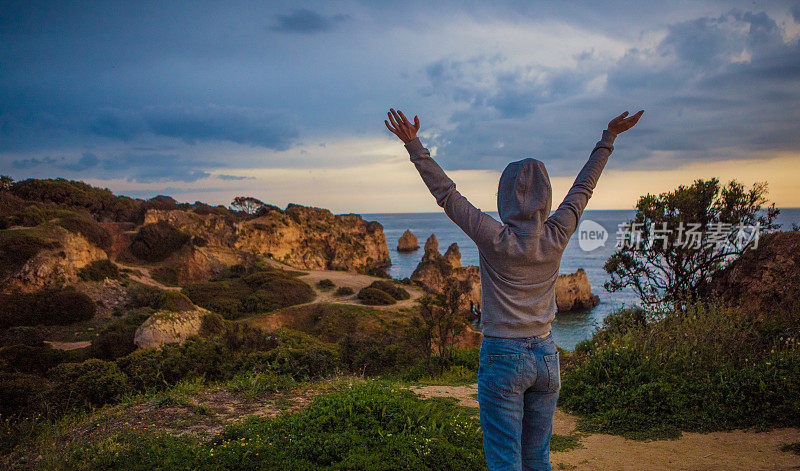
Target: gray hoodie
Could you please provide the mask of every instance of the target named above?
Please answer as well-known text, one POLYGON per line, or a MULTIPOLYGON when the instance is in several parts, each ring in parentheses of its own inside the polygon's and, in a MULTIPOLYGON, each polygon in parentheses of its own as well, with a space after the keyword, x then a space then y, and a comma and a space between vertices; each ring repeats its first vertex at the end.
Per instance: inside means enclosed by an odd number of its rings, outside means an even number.
POLYGON ((456 185, 430 156, 430 152, 417 138, 405 145, 424 182, 445 212, 476 244, 479 250, 479 264, 482 294, 481 318, 483 335, 508 338, 541 336, 547 333, 556 314, 555 285, 563 252, 571 236, 576 230, 578 222, 612 150, 615 134, 605 130, 565 198, 551 215, 551 185, 545 166, 541 161, 531 158, 509 163, 501 175, 498 188, 497 203, 501 223, 478 209, 456 190, 456 185))

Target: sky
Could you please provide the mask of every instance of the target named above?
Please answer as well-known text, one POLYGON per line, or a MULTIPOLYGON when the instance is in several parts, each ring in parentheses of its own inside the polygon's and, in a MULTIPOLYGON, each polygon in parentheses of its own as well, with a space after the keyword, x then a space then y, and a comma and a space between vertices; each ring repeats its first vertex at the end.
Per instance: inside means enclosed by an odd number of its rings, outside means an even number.
POLYGON ((668 191, 702 177, 768 183, 770 201, 781 207, 800 207, 800 1, 492 1, 207 2, 203 1, 0 2, 0 172, 16 179, 61 177, 80 180, 140 199, 165 193, 180 201, 228 204, 235 196, 247 195, 284 208, 289 203, 327 208, 336 213, 423 212, 440 210, 419 176, 401 142, 382 123, 390 106, 421 118, 420 139, 466 197, 484 211, 495 211, 498 177, 509 162, 531 157, 544 161, 552 181, 554 206, 563 197, 611 118, 625 111, 646 110, 637 127, 619 136, 587 209, 631 209, 640 195, 668 191))

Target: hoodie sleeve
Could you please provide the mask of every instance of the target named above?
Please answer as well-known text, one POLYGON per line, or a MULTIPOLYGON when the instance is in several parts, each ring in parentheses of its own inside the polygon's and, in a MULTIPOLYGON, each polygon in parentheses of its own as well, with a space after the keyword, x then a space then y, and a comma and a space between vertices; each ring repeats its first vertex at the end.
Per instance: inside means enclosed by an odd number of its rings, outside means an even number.
POLYGON ((422 145, 418 137, 404 145, 410 154, 410 159, 414 164, 427 187, 435 198, 438 205, 443 208, 448 217, 460 227, 476 244, 479 248, 491 243, 495 233, 501 229, 500 225, 495 219, 479 210, 457 191, 455 183, 450 179, 436 162, 431 158, 429 150, 422 145))
POLYGON ((563 201, 548 220, 555 228, 561 242, 565 245, 577 228, 578 222, 587 203, 592 194, 601 173, 610 155, 613 151, 613 143, 617 135, 604 129, 601 139, 594 148, 587 162, 579 173, 563 201))

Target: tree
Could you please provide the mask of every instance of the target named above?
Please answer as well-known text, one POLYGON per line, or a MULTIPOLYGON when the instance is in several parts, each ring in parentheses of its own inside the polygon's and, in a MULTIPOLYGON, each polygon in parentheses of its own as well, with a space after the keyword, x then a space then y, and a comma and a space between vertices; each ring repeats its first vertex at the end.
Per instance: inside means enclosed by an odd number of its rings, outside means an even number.
POLYGON ((440 371, 452 357, 452 350, 455 337, 464 330, 466 322, 466 317, 460 306, 459 300, 462 292, 458 285, 447 285, 442 293, 424 295, 419 299, 420 309, 420 318, 412 319, 412 325, 416 330, 415 342, 423 348, 426 358, 430 361, 433 345, 436 345, 438 353, 438 362, 440 371))
POLYGON ((747 249, 757 245, 759 232, 777 228, 773 221, 778 212, 774 204, 765 208, 767 189, 766 183, 756 183, 749 190, 735 180, 721 187, 718 178, 707 180, 698 179, 690 186, 681 185, 675 191, 639 197, 634 218, 620 228, 617 234, 617 250, 605 263, 604 268, 612 277, 604 286, 610 292, 632 287, 645 305, 657 305, 683 311, 687 305, 698 301, 707 294, 707 286, 713 275, 737 258, 747 249))
POLYGON ((236 210, 242 211, 246 213, 251 215, 255 214, 262 208, 267 206, 267 204, 253 197, 236 196, 230 206, 236 210))

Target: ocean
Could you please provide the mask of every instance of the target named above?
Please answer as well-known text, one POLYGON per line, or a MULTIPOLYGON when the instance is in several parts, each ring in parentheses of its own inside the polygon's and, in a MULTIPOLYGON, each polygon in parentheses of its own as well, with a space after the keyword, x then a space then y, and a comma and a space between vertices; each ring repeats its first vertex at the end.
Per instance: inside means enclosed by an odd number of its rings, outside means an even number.
MULTIPOLYGON (((600 299, 599 305, 590 310, 574 311, 558 314, 552 326, 553 337, 561 348, 572 350, 579 341, 589 338, 607 315, 623 307, 636 305, 639 299, 632 290, 628 289, 611 293, 602 287, 609 277, 602 267, 614 250, 618 225, 629 221, 636 212, 632 210, 588 210, 583 213, 581 222, 589 220, 596 222, 609 234, 604 245, 588 252, 581 249, 578 242, 577 233, 573 235, 562 257, 560 273, 571 273, 582 267, 586 271, 592 290, 600 299)), ((463 265, 478 265, 478 250, 474 243, 442 212, 432 213, 383 213, 361 214, 366 221, 378 221, 383 225, 392 263, 388 273, 394 278, 401 279, 410 276, 420 261, 423 254, 424 243, 431 234, 435 234, 439 242, 440 253, 444 253, 451 243, 459 244, 463 265), (398 240, 407 228, 419 239, 420 250, 410 253, 401 253, 396 250, 398 240)), ((800 208, 786 208, 781 210, 777 220, 783 230, 790 230, 792 222, 800 225, 800 208)), ((497 212, 487 213, 499 221, 497 212)))

